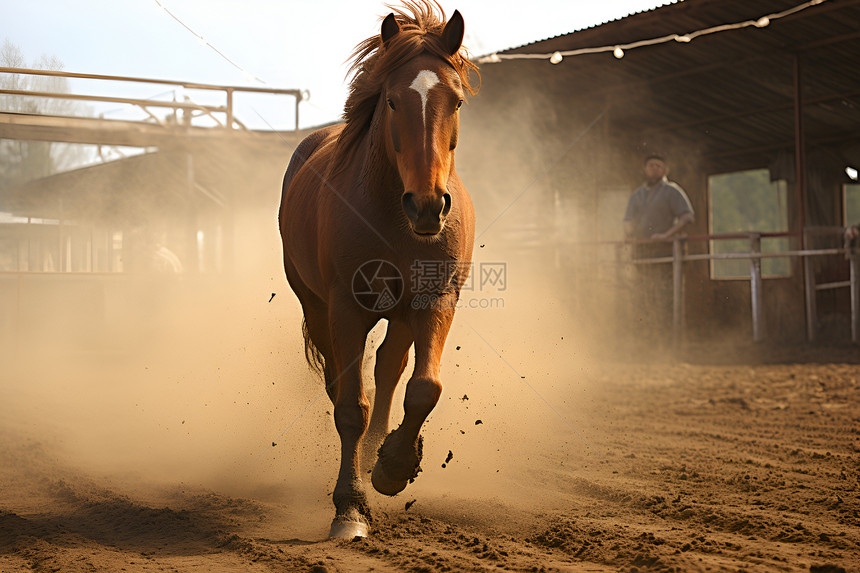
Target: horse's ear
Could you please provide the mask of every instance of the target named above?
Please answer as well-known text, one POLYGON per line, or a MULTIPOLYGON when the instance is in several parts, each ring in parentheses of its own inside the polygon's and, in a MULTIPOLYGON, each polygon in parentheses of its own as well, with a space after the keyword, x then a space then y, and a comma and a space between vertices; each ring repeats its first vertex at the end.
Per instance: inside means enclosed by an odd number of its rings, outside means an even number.
POLYGON ((462 16, 458 10, 455 10, 445 27, 442 33, 442 38, 448 51, 449 55, 453 55, 457 53, 461 46, 464 35, 464 21, 462 16))
POLYGON ((383 44, 387 43, 392 37, 399 33, 400 28, 393 13, 391 13, 382 21, 381 33, 381 37, 383 44))

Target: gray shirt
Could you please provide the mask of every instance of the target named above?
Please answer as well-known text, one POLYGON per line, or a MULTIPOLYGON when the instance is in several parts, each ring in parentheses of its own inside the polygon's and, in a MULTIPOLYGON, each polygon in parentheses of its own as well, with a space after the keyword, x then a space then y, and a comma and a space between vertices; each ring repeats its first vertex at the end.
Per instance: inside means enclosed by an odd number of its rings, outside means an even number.
POLYGON ((693 210, 686 194, 682 188, 675 183, 665 179, 649 190, 647 186, 643 185, 634 191, 627 205, 624 221, 632 222, 634 227, 631 238, 640 239, 650 238, 654 233, 662 233, 670 229, 678 218, 687 213, 693 214, 693 210))

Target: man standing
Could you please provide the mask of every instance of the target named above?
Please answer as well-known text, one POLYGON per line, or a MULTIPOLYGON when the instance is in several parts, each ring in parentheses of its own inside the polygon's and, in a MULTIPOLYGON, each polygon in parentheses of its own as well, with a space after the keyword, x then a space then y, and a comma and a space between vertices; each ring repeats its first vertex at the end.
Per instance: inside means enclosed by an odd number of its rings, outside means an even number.
MULTIPOLYGON (((628 203, 624 219, 624 229, 626 237, 630 239, 670 239, 686 225, 694 222, 694 215, 689 199, 681 187, 667 179, 668 169, 665 159, 658 155, 649 155, 644 162, 645 183, 635 190, 628 203)), ((664 243, 669 246, 667 254, 671 254, 671 243, 664 243)), ((665 251, 665 247, 656 251, 665 251)))
MULTIPOLYGON (((623 222, 625 235, 629 239, 637 240, 652 239, 657 241, 634 244, 633 259, 641 259, 671 256, 673 252, 671 239, 685 226, 694 222, 694 213, 687 195, 681 187, 667 179, 668 169, 665 159, 658 155, 648 155, 644 161, 645 183, 636 189, 629 200, 623 222)), ((655 341, 666 342, 671 337, 672 289, 672 265, 668 263, 641 263, 636 265, 638 280, 636 288, 639 295, 635 305, 635 311, 638 315, 638 323, 647 329, 655 341)))

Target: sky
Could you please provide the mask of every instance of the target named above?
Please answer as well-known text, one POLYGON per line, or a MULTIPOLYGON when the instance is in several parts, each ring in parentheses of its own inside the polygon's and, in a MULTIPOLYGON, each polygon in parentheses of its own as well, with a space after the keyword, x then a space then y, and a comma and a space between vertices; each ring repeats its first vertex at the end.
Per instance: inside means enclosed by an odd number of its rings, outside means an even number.
MULTIPOLYGON (((66 71, 175 80, 223 85, 275 87, 309 91, 310 99, 300 104, 299 125, 303 128, 339 120, 347 92, 347 60, 355 44, 378 32, 381 19, 390 11, 382 0, 81 0, 0 0, 0 45, 7 40, 20 49, 29 65, 44 55, 60 58, 66 71)), ((517 3, 497 0, 441 0, 447 15, 459 8, 467 25, 464 43, 474 57, 585 28, 663 4, 654 0, 533 0, 517 3)), ((295 128, 294 102, 290 97, 237 94, 235 101, 237 117, 252 128, 295 128)), ((122 97, 173 99, 187 96, 197 103, 224 104, 223 97, 152 84, 109 85, 89 80, 73 80, 70 85, 73 92, 122 97)), ((115 104, 92 104, 90 108, 111 118, 123 119, 130 113, 115 104)))

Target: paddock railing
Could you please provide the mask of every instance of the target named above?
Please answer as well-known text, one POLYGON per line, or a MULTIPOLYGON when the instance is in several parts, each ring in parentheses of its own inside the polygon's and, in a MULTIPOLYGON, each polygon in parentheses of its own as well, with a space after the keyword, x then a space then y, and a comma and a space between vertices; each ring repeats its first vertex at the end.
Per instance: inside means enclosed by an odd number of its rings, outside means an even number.
POLYGON ((0 95, 17 96, 32 98, 73 100, 108 103, 125 104, 140 109, 149 116, 149 120, 164 125, 167 121, 151 112, 151 108, 165 108, 173 110, 172 118, 178 123, 190 122, 193 117, 207 116, 222 128, 247 130, 246 126, 234 116, 234 93, 248 93, 292 96, 295 101, 295 131, 299 128, 299 103, 309 97, 308 92, 296 89, 288 89, 261 87, 228 86, 149 78, 78 73, 54 70, 0 67, 0 74, 15 74, 75 79, 98 80, 127 83, 167 85, 190 90, 221 92, 224 97, 224 105, 205 105, 187 101, 169 101, 68 93, 9 89, 0 89, 0 95), (176 117, 178 111, 185 113, 180 121, 176 117))
MULTIPOLYGON (((850 307, 851 339, 854 344, 860 341, 860 249, 857 245, 846 244, 840 248, 805 249, 762 252, 761 241, 766 238, 799 237, 800 233, 785 233, 752 232, 733 234, 716 234, 700 236, 680 236, 666 240, 646 240, 615 242, 615 264, 620 268, 626 265, 641 265, 672 264, 672 320, 673 338, 676 345, 682 340, 684 327, 684 263, 707 260, 749 260, 752 329, 754 342, 764 339, 764 317, 762 260, 768 258, 802 258, 803 266, 807 339, 811 342, 816 339, 818 318, 817 314, 816 293, 825 290, 848 288, 850 292, 850 307), (846 281, 816 284, 813 263, 815 257, 843 255, 848 262, 850 279, 846 281), (697 241, 720 241, 744 239, 749 241, 748 252, 689 254, 684 251, 687 243, 697 241), (673 247, 673 256, 634 259, 625 257, 623 253, 624 248, 632 244, 664 243, 671 242, 673 247)), ((826 235, 842 237, 843 227, 811 227, 804 230, 804 245, 808 245, 810 237, 826 235)))

